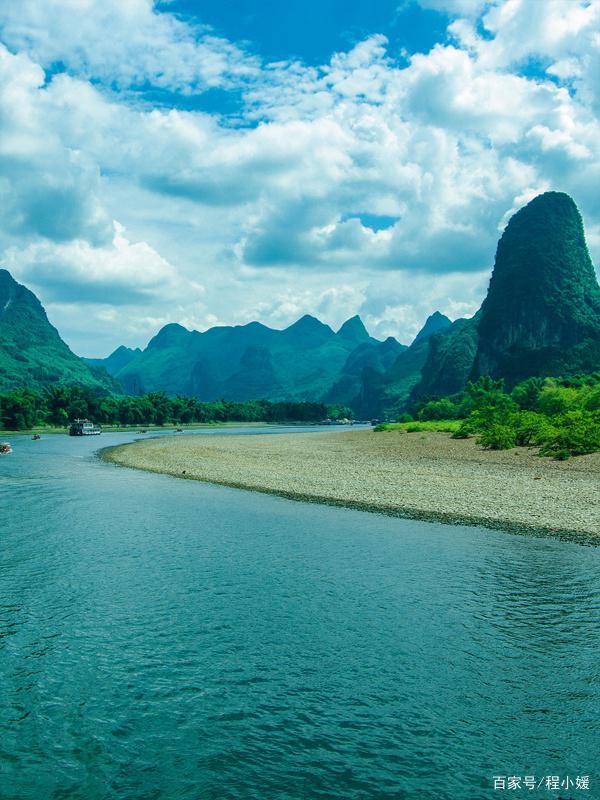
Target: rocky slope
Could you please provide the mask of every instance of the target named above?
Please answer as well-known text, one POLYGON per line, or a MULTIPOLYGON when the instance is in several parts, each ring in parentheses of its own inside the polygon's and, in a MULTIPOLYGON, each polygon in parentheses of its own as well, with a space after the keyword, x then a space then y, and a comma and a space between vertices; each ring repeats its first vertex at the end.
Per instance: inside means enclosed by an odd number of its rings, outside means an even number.
POLYGON ((49 321, 45 311, 39 300, 29 289, 15 281, 8 271, 0 268, 0 391, 21 388, 41 389, 52 384, 76 384, 104 392, 114 390, 118 386, 103 369, 88 365, 72 352, 49 321))

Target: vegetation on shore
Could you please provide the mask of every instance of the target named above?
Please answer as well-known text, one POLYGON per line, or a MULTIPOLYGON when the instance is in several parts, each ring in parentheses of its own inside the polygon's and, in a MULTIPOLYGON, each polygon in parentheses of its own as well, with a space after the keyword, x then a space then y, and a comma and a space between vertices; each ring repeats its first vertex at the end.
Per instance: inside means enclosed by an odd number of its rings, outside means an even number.
POLYGON ((424 420, 412 419, 399 422, 391 423, 381 423, 374 427, 374 431, 377 432, 397 430, 397 431, 410 433, 437 432, 454 433, 458 431, 462 423, 462 420, 456 419, 434 420, 424 420))
POLYGON ((77 386, 54 386, 41 391, 18 389, 0 394, 0 423, 3 429, 16 431, 44 427, 64 428, 71 419, 87 418, 104 425, 161 426, 167 424, 177 424, 239 422, 316 422, 328 418, 337 419, 351 416, 351 409, 312 402, 272 402, 267 400, 200 402, 195 398, 178 396, 170 399, 164 392, 154 392, 140 396, 124 396, 102 395, 92 390, 77 386))
POLYGON ((531 378, 518 384, 509 392, 505 390, 503 381, 484 377, 475 382, 468 383, 465 391, 449 397, 424 399, 414 410, 412 416, 408 416, 397 424, 378 426, 377 431, 398 428, 411 432, 422 430, 441 430, 452 432, 454 438, 477 436, 477 442, 487 449, 507 449, 517 446, 537 446, 541 455, 564 459, 574 456, 600 451, 600 372, 560 379, 550 378, 531 378))

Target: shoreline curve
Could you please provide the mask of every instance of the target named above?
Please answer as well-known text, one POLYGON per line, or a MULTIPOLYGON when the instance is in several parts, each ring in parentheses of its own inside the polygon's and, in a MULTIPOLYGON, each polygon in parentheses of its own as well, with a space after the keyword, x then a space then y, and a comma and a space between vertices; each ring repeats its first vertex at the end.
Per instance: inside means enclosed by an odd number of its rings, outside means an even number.
POLYGON ((510 451, 482 451, 473 440, 452 440, 446 433, 400 434, 394 431, 375 434, 366 430, 263 435, 225 435, 155 438, 104 448, 98 454, 102 460, 117 465, 174 477, 277 496, 290 500, 315 503, 414 520, 491 528, 519 534, 549 535, 587 544, 600 544, 600 453, 560 463, 540 458, 532 449, 520 448, 510 451))

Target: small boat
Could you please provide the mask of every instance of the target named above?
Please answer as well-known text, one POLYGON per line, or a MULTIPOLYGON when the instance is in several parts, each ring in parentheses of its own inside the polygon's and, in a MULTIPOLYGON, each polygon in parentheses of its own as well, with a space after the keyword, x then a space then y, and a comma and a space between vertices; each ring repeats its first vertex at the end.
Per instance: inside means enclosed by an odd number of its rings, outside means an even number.
POLYGON ((12 447, 10 443, 6 442, 1 442, 0 445, 0 454, 8 454, 12 453, 12 447))
POLYGON ((183 429, 181 428, 176 428, 176 431, 174 432, 183 432, 183 429))
POLYGON ((96 425, 92 422, 86 419, 77 419, 69 425, 69 436, 79 436, 98 435, 102 432, 100 426, 96 425))
POLYGON ((38 440, 42 439, 40 434, 35 434, 31 437, 33 441, 38 440))

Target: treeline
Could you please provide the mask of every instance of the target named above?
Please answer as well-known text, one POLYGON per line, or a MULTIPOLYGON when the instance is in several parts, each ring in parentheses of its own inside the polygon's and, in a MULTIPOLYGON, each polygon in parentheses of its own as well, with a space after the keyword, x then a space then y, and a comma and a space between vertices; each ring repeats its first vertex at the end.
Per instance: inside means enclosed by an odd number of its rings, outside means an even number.
POLYGON ((540 446, 540 455, 548 455, 560 459, 600 451, 600 373, 595 373, 559 379, 551 378, 531 378, 518 384, 510 391, 505 390, 504 382, 485 377, 468 384, 465 391, 451 397, 423 399, 413 410, 410 418, 421 420, 463 420, 459 428, 453 435, 456 439, 476 435, 481 446, 492 449, 506 449, 518 446, 540 446))
POLYGON ((23 389, 0 394, 0 423, 5 430, 24 430, 46 425, 63 427, 75 418, 87 418, 104 425, 154 425, 219 422, 317 422, 327 418, 336 419, 353 416, 350 409, 313 402, 273 402, 266 400, 201 402, 195 398, 178 396, 170 399, 164 392, 153 392, 140 396, 101 396, 88 389, 75 386, 55 386, 40 392, 23 389))

